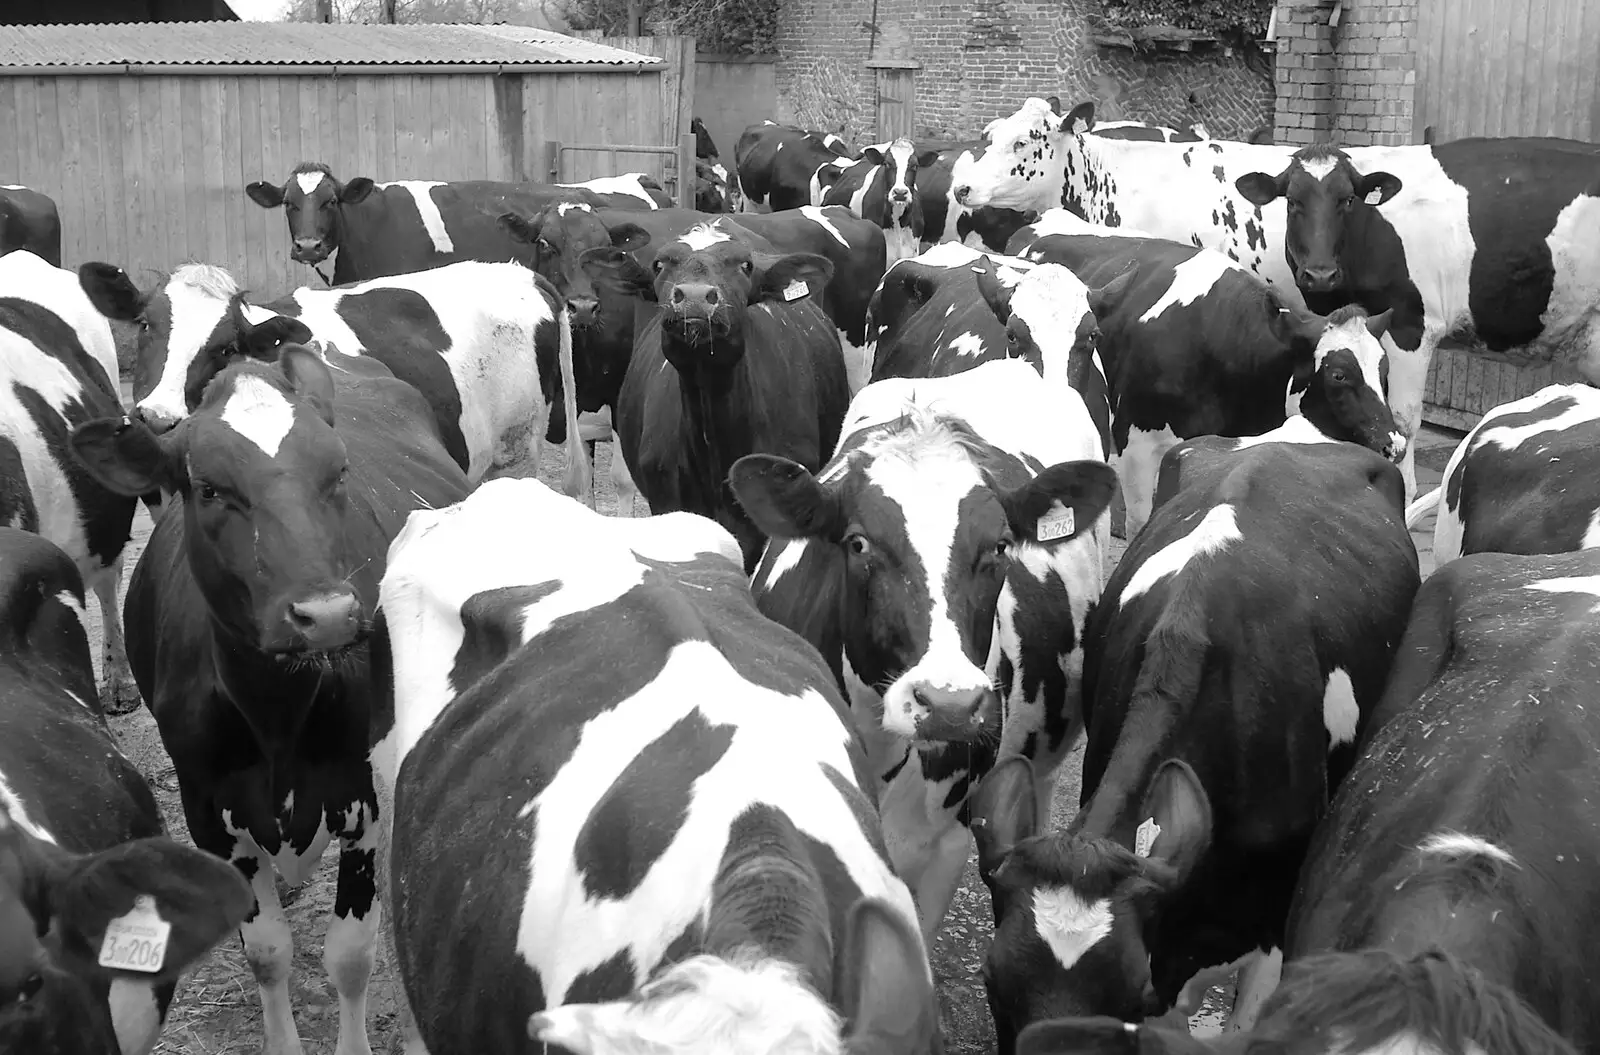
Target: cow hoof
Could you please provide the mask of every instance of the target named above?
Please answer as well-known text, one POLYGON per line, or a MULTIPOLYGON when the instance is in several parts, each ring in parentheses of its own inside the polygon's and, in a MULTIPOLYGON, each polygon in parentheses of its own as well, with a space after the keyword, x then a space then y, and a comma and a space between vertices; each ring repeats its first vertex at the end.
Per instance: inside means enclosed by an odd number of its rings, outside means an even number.
POLYGON ((142 700, 136 685, 131 678, 125 680, 119 679, 108 680, 100 689, 100 700, 103 712, 109 716, 123 716, 131 713, 140 707, 142 700))

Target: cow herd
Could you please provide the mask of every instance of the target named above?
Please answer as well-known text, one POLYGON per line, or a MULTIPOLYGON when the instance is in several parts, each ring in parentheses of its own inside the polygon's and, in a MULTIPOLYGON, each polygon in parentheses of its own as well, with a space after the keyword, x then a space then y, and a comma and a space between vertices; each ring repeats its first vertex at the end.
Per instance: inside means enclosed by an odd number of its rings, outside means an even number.
POLYGON ((401 1037, 410 1055, 562 1050, 581 1055, 933 1054, 944 1047, 930 952, 974 847, 995 919, 982 970, 1001 1055, 1196 1051, 1600 1053, 1600 742, 1600 514, 1594 389, 1559 385, 1495 408, 1460 443, 1436 492, 1415 496, 1412 462, 1428 360, 1443 337, 1469 331, 1494 349, 1538 345, 1600 382, 1600 146, 1544 138, 1298 151, 1093 117, 1033 98, 971 142, 871 144, 767 122, 747 128, 727 165, 700 121, 692 212, 638 173, 565 186, 340 178, 322 162, 243 188, 258 207, 284 210, 293 260, 334 274, 275 300, 256 300, 214 262, 185 262, 144 289, 113 261, 62 270, 57 207, 37 191, 0 188, 0 513, 0 1050, 56 1055, 145 1055, 157 1040, 180 973, 237 928, 259 990, 266 1055, 302 1052, 289 986, 295 939, 279 897, 338 844, 337 887, 322 957, 338 1006, 337 1055, 370 1055, 366 995, 381 941, 402 985, 401 1037), (121 756, 104 721, 144 702, 173 762, 193 848, 169 840, 145 779, 121 756), (1238 972, 1237 995, 1221 1038, 1190 1037, 1184 1019, 1214 982, 1238 972), (1057 771, 1083 743, 1080 809, 1064 829, 1050 824, 1057 771), (621 516, 595 511, 590 457, 606 437, 621 516), (141 500, 156 523, 117 609, 124 549, 141 500), (563 444, 566 495, 512 472, 563 444), (130 406, 122 403, 111 323, 136 331, 130 406), (84 612, 87 587, 104 617, 104 677, 95 684, 84 612), (1438 570, 1423 580, 1411 532, 1434 509, 1438 570), (1121 489, 1127 551, 1113 563, 1111 505, 1121 489))

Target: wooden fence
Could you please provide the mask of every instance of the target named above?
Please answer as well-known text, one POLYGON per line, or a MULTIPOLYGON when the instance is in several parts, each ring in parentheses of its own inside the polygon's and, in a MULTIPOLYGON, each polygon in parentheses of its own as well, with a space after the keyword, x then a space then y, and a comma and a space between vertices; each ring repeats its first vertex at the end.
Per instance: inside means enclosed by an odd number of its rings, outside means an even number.
MULTIPOLYGON (((546 140, 675 145, 679 115, 661 86, 666 75, 660 69, 565 72, 558 66, 537 73, 295 74, 281 67, 239 68, 223 73, 0 76, 0 183, 24 183, 54 197, 62 215, 64 265, 99 259, 124 267, 142 283, 186 260, 225 265, 259 295, 272 296, 304 284, 322 284, 309 268, 290 262, 284 214, 256 207, 244 194, 245 184, 261 178, 281 183, 300 160, 325 161, 340 179, 528 180, 541 178, 546 140)), ((665 176, 670 162, 664 155, 620 154, 616 168, 665 176)), ((566 176, 572 180, 614 174, 607 155, 574 157, 566 176)))
POLYGON ((695 113, 705 124, 725 165, 732 167, 736 142, 749 125, 777 119, 776 55, 732 55, 704 53, 695 56, 695 113))

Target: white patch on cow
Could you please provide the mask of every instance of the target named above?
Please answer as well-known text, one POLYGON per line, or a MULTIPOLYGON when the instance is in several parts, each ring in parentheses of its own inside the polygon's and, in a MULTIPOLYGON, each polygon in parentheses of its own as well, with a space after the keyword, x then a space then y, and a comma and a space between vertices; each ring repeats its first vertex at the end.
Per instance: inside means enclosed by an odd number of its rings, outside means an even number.
POLYGON ((1257 950, 1243 958, 1234 1004, 1224 1029, 1234 1032, 1250 1030, 1254 1027, 1267 1000, 1276 989, 1281 980, 1283 953, 1282 948, 1274 946, 1270 951, 1257 950))
POLYGON ((14 250, 0 257, 0 289, 7 296, 17 297, 45 307, 64 321, 73 329, 83 347, 100 367, 114 390, 119 375, 115 344, 109 322, 94 306, 83 289, 76 272, 56 267, 28 250, 14 250))
POLYGON ((1588 379, 1600 378, 1600 278, 1600 242, 1593 237, 1593 231, 1600 227, 1600 197, 1581 193, 1562 209, 1545 241, 1551 253, 1554 277, 1550 298, 1541 317, 1555 344, 1570 344, 1578 370, 1588 379))
POLYGON ((886 260, 889 267, 901 260, 916 258, 920 250, 920 241, 911 227, 892 226, 885 230, 886 252, 886 260))
POLYGON ((958 335, 947 342, 947 348, 959 356, 968 357, 975 357, 981 355, 984 350, 984 344, 981 336, 974 332, 969 331, 958 335))
POLYGON ((303 194, 309 196, 314 193, 325 177, 325 173, 318 171, 301 172, 296 175, 296 181, 303 194))
POLYGON ((1504 849, 1482 838, 1468 834, 1447 830, 1431 834, 1418 845, 1419 853, 1455 858, 1470 857, 1485 857, 1513 867, 1520 867, 1514 856, 1504 849))
POLYGON ((1234 442, 1234 451, 1240 451, 1268 443, 1321 444, 1341 442, 1324 433, 1308 419, 1298 414, 1286 419, 1285 423, 1265 433, 1255 436, 1237 438, 1234 442))
MULTIPOLYGON (((1154 237, 1146 232, 1125 226, 1112 227, 1088 222, 1066 208, 1056 207, 1045 211, 1038 220, 1024 228, 1020 233, 1031 241, 1051 235, 1084 235, 1121 238, 1140 237, 1154 237)), ((1033 259, 1031 247, 1019 254, 1027 259, 1033 259)))
POLYGON ((185 418, 188 413, 184 391, 190 368, 226 316, 231 298, 239 292, 238 284, 231 274, 222 268, 206 264, 183 264, 173 271, 164 288, 170 307, 170 327, 160 376, 155 386, 136 406, 145 413, 175 421, 185 418))
POLYGON ((1301 168, 1314 179, 1320 182, 1332 174, 1339 167, 1339 159, 1335 157, 1321 157, 1300 161, 1301 168))
POLYGON ((798 211, 808 219, 822 227, 842 246, 849 248, 849 243, 822 207, 809 205, 800 207, 798 211))
POLYGON ((1600 548, 1600 508, 1597 508, 1591 518, 1590 522, 1580 543, 1582 549, 1600 548))
POLYGON ((20 798, 13 790, 3 772, 0 772, 0 831, 4 831, 4 824, 14 823, 25 832, 37 839, 53 844, 57 843, 55 837, 46 829, 34 822, 29 816, 25 805, 20 798))
POLYGON ((677 239, 692 251, 699 252, 719 243, 732 241, 731 235, 720 227, 720 221, 711 221, 693 226, 677 239))
POLYGON ((283 393, 264 379, 254 375, 243 375, 236 378, 221 413, 221 421, 256 446, 270 458, 275 458, 284 440, 295 425, 295 409, 283 393))
POLYGON ((119 975, 111 981, 107 997, 110 1014, 119 1050, 124 1053, 147 1052, 153 1047, 162 1026, 161 1014, 152 985, 148 982, 119 975))
POLYGON ((1222 503, 1210 509, 1188 534, 1172 542, 1146 560, 1132 575, 1122 593, 1119 603, 1124 605, 1153 588, 1161 580, 1176 575, 1192 562, 1207 555, 1220 552, 1233 542, 1240 541, 1243 537, 1238 527, 1236 510, 1231 503, 1222 503))
POLYGON ((1221 253, 1202 250, 1173 268, 1173 278, 1170 285, 1140 317, 1139 321, 1143 323, 1158 319, 1168 308, 1187 306, 1209 293, 1220 278, 1229 272, 1244 270, 1221 253))
POLYGON ((587 203, 560 202, 557 206, 557 211, 559 216, 564 216, 571 212, 593 212, 592 208, 587 203))
POLYGON ((1476 430, 1478 439, 1472 448, 1493 445, 1505 451, 1514 450, 1529 442, 1600 418, 1600 390, 1584 384, 1550 385, 1529 396, 1495 407, 1476 430), (1556 414, 1516 426, 1498 424, 1501 418, 1530 413, 1555 400, 1568 397, 1574 402, 1556 414))
POLYGON ((747 954, 730 961, 704 954, 670 966, 643 991, 661 994, 642 1002, 626 999, 600 1004, 566 1004, 533 1015, 529 1034, 546 1044, 555 1044, 582 1055, 632 1055, 645 1050, 663 1053, 699 1052, 708 1055, 793 1052, 827 1055, 840 1052, 840 1019, 794 964, 747 954))
POLYGON ((11 190, 25 190, 30 189, 23 185, 0 185, 0 189, 11 190))
POLYGON ((69 590, 61 590, 55 595, 55 599, 73 613, 79 624, 84 630, 87 639, 89 626, 85 606, 69 590))
POLYGON ((646 202, 651 209, 659 209, 659 203, 650 195, 641 182, 645 173, 633 172, 617 176, 601 177, 578 183, 556 184, 563 187, 587 189, 595 193, 628 195, 646 202))
POLYGON ((772 540, 769 545, 777 548, 770 564, 762 570, 756 592, 764 592, 770 589, 798 566, 806 552, 810 540, 804 539, 772 540))
POLYGON ((431 195, 432 188, 448 185, 442 181, 401 180, 376 184, 380 189, 399 187, 411 196, 435 252, 447 255, 456 251, 438 205, 431 195))
POLYGON ((1092 948, 1112 932, 1113 916, 1108 898, 1088 903, 1069 886, 1037 887, 1033 892, 1032 905, 1036 932, 1049 948, 1062 968, 1070 969, 1092 948))
POLYGON ((1341 667, 1334 667, 1327 676, 1323 701, 1323 716, 1325 725, 1330 737, 1330 749, 1354 742, 1360 715, 1352 681, 1347 671, 1341 667))
MULTIPOLYGON (((1523 589, 1532 590, 1554 594, 1584 594, 1600 598, 1600 575, 1552 578, 1540 580, 1525 585, 1523 589)), ((1591 608, 1591 612, 1600 612, 1600 603, 1591 608)))
POLYGON ((1319 338, 1314 354, 1314 366, 1319 369, 1330 352, 1341 349, 1350 351, 1356 359, 1365 385, 1381 399, 1385 396, 1382 381, 1381 366, 1387 354, 1381 342, 1368 331, 1365 316, 1357 316, 1335 325, 1328 325, 1319 338))
POLYGON ((1071 270, 1058 264, 1041 264, 1025 275, 1020 274, 1010 301, 1011 315, 1025 322, 1040 352, 1044 375, 1065 380, 1069 375, 1069 359, 1080 324, 1090 312, 1087 287, 1071 270))
POLYGON ((1149 519, 1161 461, 1166 452, 1178 444, 1179 440, 1168 425, 1156 430, 1145 430, 1135 426, 1130 428, 1127 442, 1123 450, 1111 460, 1123 488, 1126 520, 1126 538, 1132 539, 1149 519))

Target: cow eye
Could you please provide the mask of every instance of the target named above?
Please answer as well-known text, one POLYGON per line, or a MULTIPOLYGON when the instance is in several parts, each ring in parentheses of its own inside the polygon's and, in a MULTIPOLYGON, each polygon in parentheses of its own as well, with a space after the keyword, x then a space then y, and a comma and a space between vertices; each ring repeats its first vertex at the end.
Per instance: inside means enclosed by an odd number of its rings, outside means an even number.
POLYGON ((1014 144, 1013 149, 1014 151, 1019 153, 1023 151, 1027 148, 1027 141, 1018 139, 1014 144))
POLYGON ((214 486, 208 483, 202 482, 196 486, 196 492, 201 501, 207 503, 214 503, 220 499, 220 493, 214 486))
POLYGON ((855 532, 848 535, 845 540, 846 544, 851 552, 858 556, 864 556, 871 552, 871 542, 859 532, 855 532))
POLYGON ((1330 379, 1336 383, 1342 384, 1347 382, 1348 376, 1344 370, 1336 369, 1330 372, 1330 379))
POLYGON ((327 209, 331 208, 335 205, 335 201, 331 198, 323 200, 320 204, 319 208, 327 209))
POLYGON ((1355 195, 1348 195, 1343 198, 1341 203, 1343 207, 1347 209, 1354 205, 1355 199, 1355 195))
POLYGON ((658 258, 653 261, 652 266, 653 274, 660 275, 664 268, 665 263, 662 259, 658 258))
POLYGON ((753 271, 753 261, 746 260, 741 262, 740 266, 743 273, 749 276, 753 271))
POLYGON ((1006 337, 1008 344, 1013 345, 1017 344, 1019 341, 1019 336, 1015 331, 1007 330, 1006 337))
POLYGON ((1010 557, 1013 544, 1010 539, 1002 538, 996 542, 995 549, 995 556, 1001 559, 1006 559, 1010 557))

